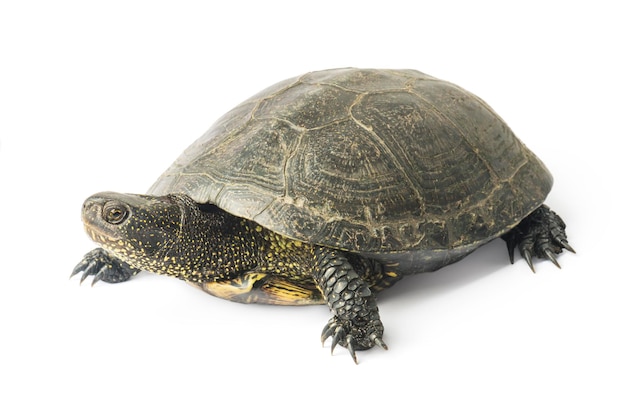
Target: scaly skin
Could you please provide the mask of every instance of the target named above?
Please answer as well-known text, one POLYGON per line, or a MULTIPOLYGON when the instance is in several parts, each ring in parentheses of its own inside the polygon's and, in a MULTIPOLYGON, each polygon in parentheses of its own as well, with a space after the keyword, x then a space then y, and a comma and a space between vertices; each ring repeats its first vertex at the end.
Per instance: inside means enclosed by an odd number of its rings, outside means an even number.
POLYGON ((375 261, 351 254, 289 239, 266 229, 251 221, 235 217, 212 205, 199 205, 183 194, 159 197, 106 193, 93 196, 87 200, 83 209, 83 218, 87 232, 103 247, 89 252, 73 271, 72 275, 83 272, 81 281, 93 274, 94 280, 115 283, 127 280, 141 270, 177 277, 213 295, 238 302, 300 305, 326 303, 334 316, 323 331, 324 339, 333 335, 332 350, 338 344, 347 348, 356 363, 354 351, 368 349, 376 345, 387 348, 382 340, 383 328, 379 315, 374 292, 390 286, 401 278, 391 269, 385 269, 375 261))
MULTIPOLYGON (((337 345, 346 347, 356 364, 355 351, 368 349, 376 345, 388 349, 382 338, 384 328, 379 316, 375 293, 391 286, 401 278, 391 264, 385 265, 355 254, 290 239, 266 229, 251 221, 236 217, 212 205, 200 205, 184 195, 150 196, 103 193, 88 198, 83 208, 83 220, 87 231, 102 247, 88 252, 71 274, 82 273, 81 282, 93 275, 93 283, 99 281, 115 283, 127 280, 142 270, 177 277, 213 295, 238 302, 292 305, 326 303, 333 316, 322 331, 322 342, 332 337, 331 353, 337 345)), ((564 248, 573 251, 567 240, 563 220, 545 206, 541 206, 504 236, 513 261, 513 249, 517 246, 532 269, 532 256, 547 258, 556 263, 555 255, 564 248)))
POLYGON ((387 350, 386 344, 381 340, 384 328, 380 319, 374 295, 367 284, 354 269, 344 254, 340 251, 323 247, 315 247, 315 258, 318 266, 314 273, 328 305, 334 315, 324 329, 322 335, 322 344, 328 337, 332 336, 331 353, 337 344, 346 347, 349 351, 356 364, 357 361, 355 350, 365 350, 377 345, 387 350))

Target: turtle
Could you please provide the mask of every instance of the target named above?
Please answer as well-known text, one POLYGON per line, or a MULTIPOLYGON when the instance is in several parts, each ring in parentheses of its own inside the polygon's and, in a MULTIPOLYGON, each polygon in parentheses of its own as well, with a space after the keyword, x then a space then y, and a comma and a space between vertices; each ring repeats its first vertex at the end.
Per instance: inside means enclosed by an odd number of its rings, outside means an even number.
POLYGON ((525 146, 487 103, 461 87, 415 70, 342 68, 311 72, 277 83, 249 98, 217 120, 209 130, 184 151, 144 194, 98 193, 86 199, 81 211, 84 228, 99 247, 87 253, 71 274, 83 273, 80 281, 119 283, 127 280, 142 270, 176 277, 212 295, 237 302, 288 305, 326 304, 332 316, 321 332, 322 345, 331 337, 331 354, 337 345, 345 347, 356 364, 356 351, 378 346, 386 349, 376 296, 405 277, 432 271, 458 261, 497 237, 505 240, 511 264, 516 247, 534 272, 533 257, 544 258, 559 266, 555 256, 565 249, 572 252, 561 217, 544 204, 554 179, 539 158, 525 146))

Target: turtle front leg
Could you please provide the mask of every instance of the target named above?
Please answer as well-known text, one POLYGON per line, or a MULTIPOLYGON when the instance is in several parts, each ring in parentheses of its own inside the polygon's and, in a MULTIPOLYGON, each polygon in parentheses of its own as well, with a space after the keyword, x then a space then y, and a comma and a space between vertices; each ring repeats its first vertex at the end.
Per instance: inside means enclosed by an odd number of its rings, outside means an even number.
POLYGON ((72 272, 70 277, 82 272, 80 284, 89 276, 93 276, 92 286, 99 281, 110 283, 117 283, 129 280, 133 275, 137 274, 140 270, 135 268, 113 256, 105 250, 101 248, 96 248, 85 255, 81 261, 76 266, 72 272))
POLYGON ((357 363, 356 350, 363 350, 371 348, 375 345, 388 349, 382 338, 384 328, 380 318, 375 297, 365 281, 355 270, 346 257, 341 251, 318 246, 315 250, 316 269, 315 278, 331 311, 333 316, 323 330, 321 338, 323 343, 332 335, 331 353, 338 344, 348 349, 355 363, 357 363))
POLYGON ((556 259, 556 254, 561 253, 563 249, 570 251, 575 253, 574 249, 569 245, 565 231, 566 225, 560 217, 546 205, 542 205, 530 214, 508 233, 502 236, 507 244, 511 264, 514 260, 514 250, 516 246, 534 273, 535 270, 532 261, 532 257, 546 258, 553 262, 557 267, 560 267, 556 259))

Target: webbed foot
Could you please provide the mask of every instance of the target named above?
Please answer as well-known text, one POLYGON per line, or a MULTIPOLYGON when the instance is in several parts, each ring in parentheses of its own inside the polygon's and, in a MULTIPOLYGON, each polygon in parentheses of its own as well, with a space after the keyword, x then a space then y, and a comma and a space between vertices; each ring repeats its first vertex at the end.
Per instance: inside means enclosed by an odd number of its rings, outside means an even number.
POLYGON ((85 255, 79 264, 78 263, 72 272, 70 278, 81 272, 83 273, 80 279, 81 284, 88 276, 93 276, 92 286, 99 281, 110 283, 117 283, 125 281, 129 279, 140 271, 126 263, 112 256, 102 248, 96 248, 85 255))
POLYGON ((533 272, 535 271, 532 260, 533 256, 548 259, 553 263, 560 268, 560 266, 556 259, 556 254, 561 253, 563 249, 575 253, 574 249, 569 245, 565 231, 566 226, 562 219, 544 204, 525 218, 515 227, 509 232, 502 236, 507 244, 511 263, 514 263, 514 250, 517 246, 521 255, 526 261, 533 272))

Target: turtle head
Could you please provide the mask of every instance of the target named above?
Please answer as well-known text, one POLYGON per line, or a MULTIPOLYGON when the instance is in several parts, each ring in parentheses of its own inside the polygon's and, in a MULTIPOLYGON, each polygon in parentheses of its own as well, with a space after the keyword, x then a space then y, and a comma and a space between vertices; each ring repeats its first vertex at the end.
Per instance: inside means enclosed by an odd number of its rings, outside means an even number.
POLYGON ((243 226, 242 220, 209 203, 199 204, 185 194, 173 194, 161 196, 126 194, 106 192, 96 194, 88 198, 83 205, 82 217, 87 233, 108 252, 137 269, 173 276, 193 281, 202 281, 210 278, 221 277, 243 269, 250 269, 256 260, 252 255, 256 248, 251 236, 250 229, 243 226), (236 253, 247 254, 247 257, 236 257, 236 253), (251 247, 244 248, 249 243, 251 247))
POLYGON ((189 197, 178 195, 156 196, 104 192, 96 194, 88 198, 83 205, 82 218, 86 230, 92 239, 122 260, 138 268, 159 273, 167 273, 168 256, 179 244, 188 218, 188 214, 194 205, 189 197))

